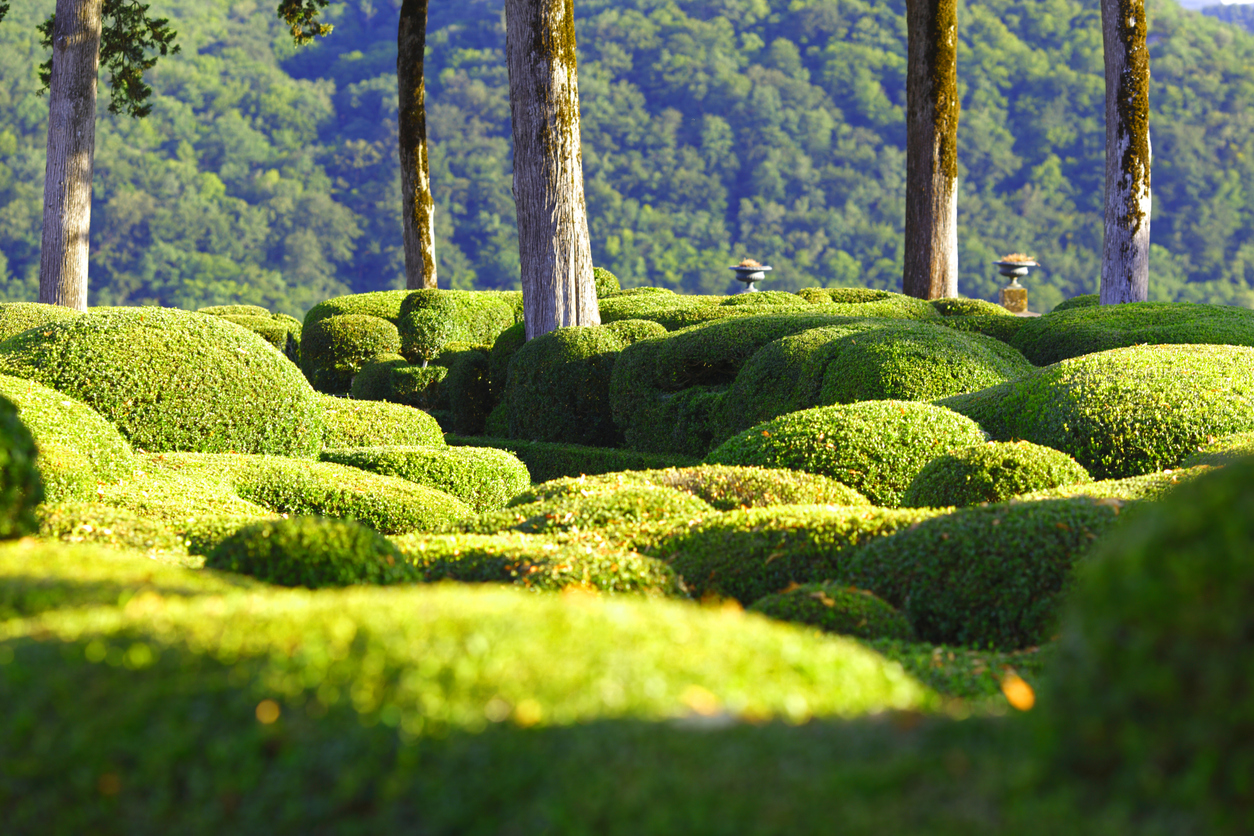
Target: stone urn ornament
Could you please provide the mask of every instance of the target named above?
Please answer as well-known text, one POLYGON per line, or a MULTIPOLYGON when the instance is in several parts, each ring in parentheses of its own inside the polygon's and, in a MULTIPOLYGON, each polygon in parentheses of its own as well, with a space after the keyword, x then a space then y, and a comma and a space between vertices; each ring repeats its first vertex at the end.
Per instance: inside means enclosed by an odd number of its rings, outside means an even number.
POLYGON ((1012 313, 1017 314, 1023 314, 1027 312, 1027 290, 1017 281, 1021 277, 1026 277, 1032 269, 1040 267, 1039 263, 1032 257, 1021 253, 1015 253, 993 262, 1001 275, 1011 279, 1011 283, 1000 291, 1000 304, 1012 313))
POLYGON ((730 268, 736 272, 735 278, 746 285, 744 292, 757 292, 755 283, 765 279, 765 272, 773 270, 770 266, 762 265, 755 260, 746 257, 737 265, 730 268))

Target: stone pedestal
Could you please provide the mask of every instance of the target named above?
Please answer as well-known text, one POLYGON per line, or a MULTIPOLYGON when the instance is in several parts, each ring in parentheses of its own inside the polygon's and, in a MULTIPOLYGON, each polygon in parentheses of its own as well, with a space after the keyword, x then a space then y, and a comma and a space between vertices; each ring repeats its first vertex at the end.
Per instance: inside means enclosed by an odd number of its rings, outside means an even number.
POLYGON ((1012 313, 1017 314, 1023 313, 1027 311, 1027 289, 1016 284, 1002 289, 1000 292, 1000 304, 1012 313))

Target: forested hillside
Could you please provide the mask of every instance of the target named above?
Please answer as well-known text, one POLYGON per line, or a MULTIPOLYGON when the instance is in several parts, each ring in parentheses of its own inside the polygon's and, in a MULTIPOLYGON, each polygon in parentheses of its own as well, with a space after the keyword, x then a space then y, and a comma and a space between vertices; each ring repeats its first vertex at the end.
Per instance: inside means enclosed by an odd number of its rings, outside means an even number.
MULTIPOLYGON (((594 258, 630 285, 650 284, 709 293, 728 289, 732 259, 750 255, 775 266, 770 287, 789 289, 815 284, 899 287, 904 203, 904 0, 576 0, 586 182, 594 258)), ((351 0, 333 7, 334 34, 315 46, 295 50, 268 0, 154 0, 153 10, 174 19, 184 54, 164 59, 152 74, 155 108, 146 121, 107 116, 102 94, 92 246, 92 303, 202 304, 251 301, 295 314, 331 294, 399 286, 402 282, 398 176, 395 155, 395 29, 399 0, 351 0)), ((960 289, 990 299, 1000 282, 988 262, 1007 251, 1031 252, 1048 268, 1030 279, 1035 308, 1096 287, 1099 268, 1104 141, 1102 56, 1098 3, 1078 0, 987 0, 960 4, 961 153, 960 289)), ((1152 4, 1154 188, 1152 297, 1254 305, 1254 39, 1233 26, 1160 0, 1152 4)), ((442 286, 464 288, 518 285, 501 0, 432 3, 428 58, 428 100, 442 286)), ((37 64, 45 58, 35 28, 54 0, 16 3, 0 30, 0 291, 8 300, 35 298, 47 98, 38 95, 37 64)))

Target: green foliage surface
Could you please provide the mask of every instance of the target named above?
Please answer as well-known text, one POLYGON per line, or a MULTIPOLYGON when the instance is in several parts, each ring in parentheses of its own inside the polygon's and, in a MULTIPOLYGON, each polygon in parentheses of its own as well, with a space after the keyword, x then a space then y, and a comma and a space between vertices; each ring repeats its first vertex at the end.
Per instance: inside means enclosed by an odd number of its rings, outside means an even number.
POLYGON ((1030 492, 1022 495, 1023 499, 1062 498, 1084 496, 1125 500, 1159 500, 1165 498, 1179 486, 1187 483, 1213 468, 1206 465, 1193 465, 1178 469, 1161 471, 1122 479, 1112 479, 1093 481, 1030 492))
POLYGON ((944 317, 969 316, 1011 316, 1010 311, 1000 305, 980 299, 956 298, 942 298, 931 300, 932 306, 944 317))
POLYGON ((1202 465, 1218 466, 1228 464, 1254 454, 1254 431, 1227 435, 1200 446, 1198 450, 1187 457, 1183 463, 1184 468, 1202 465))
POLYGON ((603 474, 631 470, 644 470, 694 465, 699 461, 694 457, 670 454, 654 454, 628 450, 565 444, 538 442, 492 437, 470 437, 447 434, 444 439, 451 446, 490 446, 509 451, 525 464, 534 481, 543 482, 562 477, 603 474))
POLYGON ((1243 778, 1254 770, 1254 754, 1245 743, 1254 731, 1254 716, 1245 696, 1254 684, 1248 659, 1253 631, 1248 600, 1254 592, 1254 565, 1249 546, 1254 530, 1254 465, 1248 459, 1198 479, 1112 537, 1079 572, 1078 584, 1067 609, 1055 673, 1047 691, 1056 766, 1093 783, 1096 792, 1121 793, 1149 804, 1175 804, 1211 814, 1213 832, 1239 832, 1254 823, 1254 810, 1243 778))
POLYGON ((353 377, 367 363, 382 355, 394 355, 400 352, 400 339, 396 326, 384 319, 362 314, 346 314, 318 319, 304 328, 302 335, 302 370, 312 386, 319 391, 331 394, 346 394, 350 389, 353 377))
POLYGON ((913 631, 908 620, 891 606, 869 592, 833 583, 803 584, 789 591, 765 596, 757 600, 750 609, 775 620, 811 625, 825 632, 852 636, 864 639, 893 639, 907 641, 913 639, 913 631))
POLYGON ((1108 499, 1075 498, 1003 503, 959 510, 929 519, 891 536, 870 543, 846 560, 839 580, 873 592, 903 611, 920 638, 932 642, 1012 650, 1044 644, 1055 632, 1061 598, 1070 585, 1073 569, 1099 538, 1119 522, 1124 503, 1108 499))
POLYGON ((870 401, 853 404, 821 407, 795 412, 750 428, 723 443, 707 457, 707 463, 788 468, 824 475, 853 487, 878 506, 898 506, 906 488, 927 462, 956 448, 980 444, 986 439, 978 423, 942 407, 906 401, 870 401))
POLYGON ((242 528, 218 544, 206 557, 205 567, 246 575, 282 586, 299 586, 312 589, 363 584, 384 585, 414 580, 415 573, 399 551, 384 537, 370 528, 351 521, 309 517, 264 521, 242 528))
POLYGON ((1000 502, 1025 493, 1090 482, 1091 478, 1086 470, 1065 453, 1028 442, 997 442, 955 450, 928 463, 913 480, 903 496, 902 505, 909 507, 931 507, 966 506, 989 502, 1000 502))
POLYGON ((529 487, 531 480, 526 467, 517 457, 506 451, 488 447, 416 447, 384 446, 326 450, 322 454, 323 460, 389 476, 394 476, 443 491, 465 502, 476 512, 501 508, 512 498, 529 487))
POLYGON ((263 309, 257 308, 260 313, 251 312, 245 313, 233 309, 246 308, 251 306, 223 306, 219 308, 202 308, 198 312, 217 316, 253 331, 270 343, 296 364, 300 364, 301 322, 292 317, 283 314, 273 315, 263 309))
POLYGON ((318 398, 295 366, 257 335, 214 317, 161 308, 100 310, 17 335, 0 344, 0 371, 47 385, 90 406, 115 425, 132 445, 151 451, 248 452, 312 457, 321 446, 323 431, 322 411, 318 398))
POLYGON ((78 312, 62 306, 25 302, 2 302, 0 306, 0 341, 23 331, 65 319, 70 319, 78 316, 78 312))
POLYGON ((1176 467, 1209 439, 1254 429, 1254 412, 1249 408, 1254 396, 1254 349, 1246 347, 1201 345, 1165 345, 1121 348, 1061 361, 1020 380, 938 402, 974 419, 997 440, 1023 439, 1069 453, 1097 479, 1130 477, 1176 467))
POLYGON ((407 290, 387 290, 352 294, 324 299, 311 307, 304 316, 303 328, 308 328, 321 320, 335 316, 348 315, 371 316, 386 320, 395 325, 399 322, 401 305, 411 292, 407 290))
POLYGON ((429 414, 410 406, 376 401, 363 401, 327 396, 323 396, 321 402, 325 410, 326 430, 324 444, 327 449, 385 446, 418 446, 435 447, 444 446, 443 436, 437 423, 429 414))
POLYGON ((37 448, 30 432, 20 419, 18 409, 7 399, 0 397, 0 539, 8 539, 32 533, 37 527, 33 509, 44 500, 44 490, 37 464, 37 448))

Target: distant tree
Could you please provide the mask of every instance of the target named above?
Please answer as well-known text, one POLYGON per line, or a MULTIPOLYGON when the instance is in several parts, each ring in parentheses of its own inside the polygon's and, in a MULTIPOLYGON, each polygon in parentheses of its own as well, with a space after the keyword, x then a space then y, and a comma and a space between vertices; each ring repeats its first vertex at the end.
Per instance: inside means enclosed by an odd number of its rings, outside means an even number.
POLYGON ((1144 0, 1101 0, 1106 89, 1106 135, 1104 237, 1100 298, 1102 305, 1147 300, 1148 294, 1151 205, 1151 149, 1149 133, 1149 93, 1150 75, 1146 17, 1144 0))
POLYGON ((147 17, 148 6, 132 0, 57 0, 55 13, 39 26, 45 46, 52 48, 52 57, 41 68, 41 79, 50 93, 39 287, 39 301, 85 311, 87 303, 89 243, 98 73, 102 62, 109 71, 111 84, 110 112, 141 118, 149 114, 151 88, 143 82, 143 73, 155 65, 157 58, 150 51, 162 56, 179 50, 167 20, 147 17))
POLYGON ((529 340, 561 327, 600 324, 593 272, 583 180, 573 0, 505 0, 506 48, 514 154, 514 183, 526 336, 529 340))
POLYGON ((907 34, 907 161, 903 293, 923 299, 954 297, 958 295, 957 204, 957 131, 960 107, 956 83, 957 26, 956 0, 906 0, 907 34))

